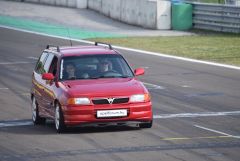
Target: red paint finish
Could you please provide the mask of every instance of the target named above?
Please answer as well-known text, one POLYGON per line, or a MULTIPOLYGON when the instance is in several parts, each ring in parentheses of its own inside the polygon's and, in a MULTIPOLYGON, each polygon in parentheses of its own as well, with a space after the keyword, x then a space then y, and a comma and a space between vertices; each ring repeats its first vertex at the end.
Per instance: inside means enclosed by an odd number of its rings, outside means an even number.
POLYGON ((135 72, 135 76, 143 75, 145 72, 146 71, 142 68, 137 68, 139 69, 135 69, 134 74, 135 72))
POLYGON ((55 110, 56 104, 59 104, 63 115, 64 125, 69 126, 97 123, 129 122, 148 123, 152 122, 152 105, 149 92, 145 87, 135 76, 144 74, 144 69, 140 68, 136 69, 133 73, 124 59, 118 52, 104 47, 94 46, 86 46, 84 47, 61 47, 59 51, 46 49, 41 56, 33 73, 32 80, 32 88, 31 96, 35 98, 37 103, 39 115, 42 118, 55 118, 55 110), (73 72, 87 71, 89 75, 83 77, 79 74, 78 76, 71 78, 64 78, 65 74, 65 69, 67 69, 64 64, 71 62, 75 68, 73 72), (106 72, 102 75, 99 74, 97 69, 102 60, 107 61, 111 61, 111 71, 106 72), (92 57, 81 62, 81 56, 90 56, 90 54, 97 57, 92 57), (102 111, 107 110, 101 118, 97 116, 98 111, 102 111), (121 110, 116 112, 111 110, 121 110), (121 114, 126 112, 126 116, 121 114))
POLYGON ((54 78, 54 77, 52 73, 46 73, 42 74, 42 79, 45 80, 53 80, 54 78))

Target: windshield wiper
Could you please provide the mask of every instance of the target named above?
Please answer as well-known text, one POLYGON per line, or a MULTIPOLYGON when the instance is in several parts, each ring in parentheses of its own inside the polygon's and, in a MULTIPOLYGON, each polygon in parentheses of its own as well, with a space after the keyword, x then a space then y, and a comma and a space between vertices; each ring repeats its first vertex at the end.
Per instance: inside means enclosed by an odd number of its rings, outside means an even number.
POLYGON ((107 76, 101 75, 103 76, 91 77, 90 78, 90 79, 94 79, 105 78, 127 78, 131 77, 126 75, 112 76, 107 76))
POLYGON ((90 77, 90 79, 94 79, 105 78, 115 78, 115 76, 108 76, 100 75, 102 76, 90 77))
POLYGON ((92 76, 94 77, 89 77, 89 79, 95 79, 104 78, 104 76, 92 76))
POLYGON ((118 76, 118 78, 127 78, 132 77, 127 75, 121 75, 123 76, 118 76))

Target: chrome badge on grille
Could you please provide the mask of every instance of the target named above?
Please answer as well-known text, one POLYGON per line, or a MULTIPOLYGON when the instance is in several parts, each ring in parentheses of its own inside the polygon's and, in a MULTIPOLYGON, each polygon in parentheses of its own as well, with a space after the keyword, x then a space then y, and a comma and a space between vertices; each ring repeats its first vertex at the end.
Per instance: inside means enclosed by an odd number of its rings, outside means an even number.
POLYGON ((112 104, 115 98, 107 98, 107 99, 110 105, 111 104, 112 104))

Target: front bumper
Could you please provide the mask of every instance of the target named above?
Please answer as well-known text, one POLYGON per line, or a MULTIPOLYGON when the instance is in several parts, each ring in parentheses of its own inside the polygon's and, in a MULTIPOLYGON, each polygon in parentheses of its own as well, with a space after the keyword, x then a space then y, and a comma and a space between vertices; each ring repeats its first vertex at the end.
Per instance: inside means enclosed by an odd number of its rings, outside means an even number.
POLYGON ((99 125, 116 124, 118 125, 128 123, 126 124, 135 123, 139 123, 144 122, 144 123, 152 121, 152 106, 151 102, 148 102, 144 103, 124 104, 99 105, 81 106, 62 106, 63 115, 64 117, 64 121, 67 126, 86 125, 99 125), (127 111, 127 116, 122 117, 104 118, 97 118, 97 111, 100 110, 115 110, 117 109, 126 109, 127 111))

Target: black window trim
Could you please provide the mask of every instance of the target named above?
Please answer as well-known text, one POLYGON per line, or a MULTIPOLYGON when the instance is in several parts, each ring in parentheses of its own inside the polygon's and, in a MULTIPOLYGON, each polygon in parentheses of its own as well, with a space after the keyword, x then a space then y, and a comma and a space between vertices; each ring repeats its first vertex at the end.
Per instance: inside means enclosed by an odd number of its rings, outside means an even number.
MULTIPOLYGON (((44 62, 43 67, 44 68, 45 68, 46 62, 51 54, 53 56, 51 61, 50 61, 48 69, 47 68, 45 72, 48 73, 52 62, 55 56, 53 53, 49 52, 48 53, 47 57, 44 62)), ((46 69, 44 69, 44 70, 45 70, 46 69)))
POLYGON ((45 51, 43 51, 36 64, 34 71, 37 73, 41 75, 42 74, 38 72, 37 69, 39 62, 43 54, 46 53, 47 54, 43 61, 43 68, 44 66, 46 61, 49 55, 49 52, 45 51))

